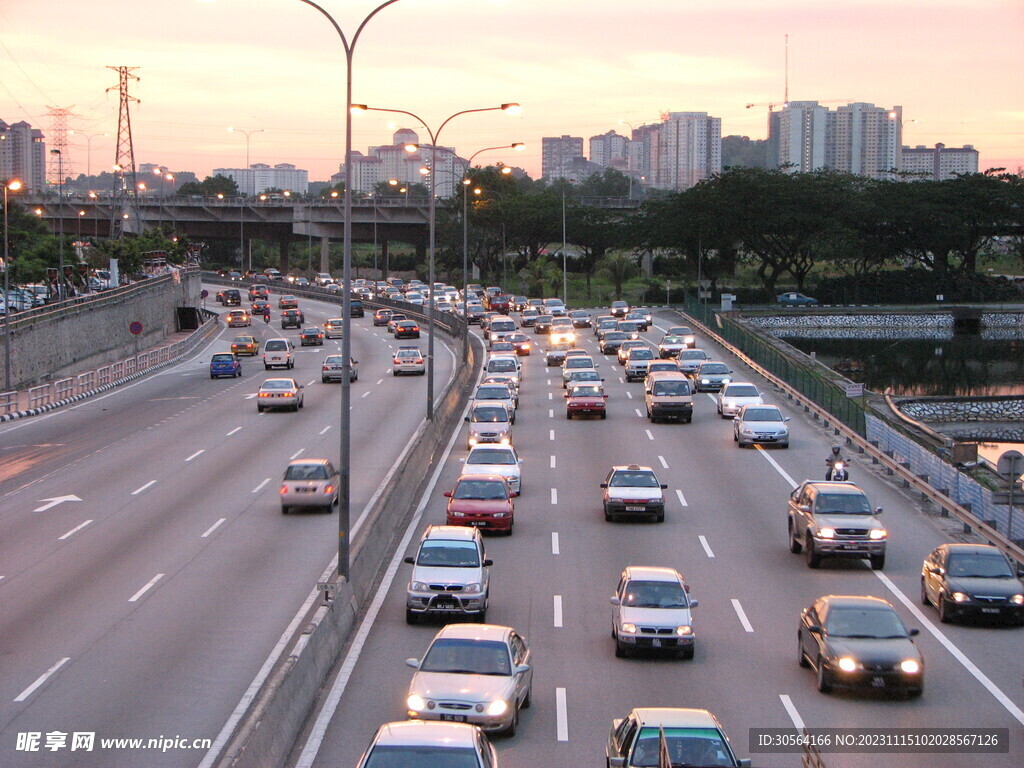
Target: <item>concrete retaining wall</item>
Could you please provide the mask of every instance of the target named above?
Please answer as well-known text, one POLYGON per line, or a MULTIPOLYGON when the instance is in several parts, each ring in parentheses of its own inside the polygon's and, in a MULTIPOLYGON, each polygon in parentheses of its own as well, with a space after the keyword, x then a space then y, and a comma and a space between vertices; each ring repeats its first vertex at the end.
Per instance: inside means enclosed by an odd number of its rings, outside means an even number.
MULTIPOLYGON (((192 269, 153 278, 146 281, 99 294, 50 305, 12 316, 10 329, 11 375, 13 388, 20 389, 63 378, 84 369, 96 368, 134 354, 148 347, 158 345, 177 329, 176 308, 185 306, 198 307, 200 300, 200 276, 198 270, 192 269), (128 328, 134 321, 142 324, 142 333, 135 335, 128 328)), ((5 379, 3 360, 0 356, 0 382, 5 379)))

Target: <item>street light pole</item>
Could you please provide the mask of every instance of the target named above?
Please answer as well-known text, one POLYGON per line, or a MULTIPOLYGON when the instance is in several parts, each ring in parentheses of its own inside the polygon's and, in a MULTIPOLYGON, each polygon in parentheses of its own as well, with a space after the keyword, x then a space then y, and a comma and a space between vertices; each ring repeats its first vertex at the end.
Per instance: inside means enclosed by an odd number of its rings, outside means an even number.
POLYGON ((360 35, 367 24, 377 13, 399 0, 388 0, 377 7, 365 17, 359 25, 350 43, 333 17, 323 8, 311 0, 298 0, 317 10, 328 20, 340 38, 346 56, 346 106, 344 174, 342 307, 343 336, 342 341, 343 368, 341 385, 340 424, 340 453, 338 569, 340 577, 348 580, 350 575, 350 441, 351 420, 350 416, 351 324, 352 189, 352 76, 354 51, 360 35))
POLYGON ((564 188, 563 187, 562 196, 562 245, 563 267, 563 303, 568 307, 567 284, 567 259, 566 252, 567 244, 566 221, 566 197, 564 188))
POLYGON ((59 203, 58 207, 59 251, 58 294, 58 300, 65 299, 64 280, 64 242, 63 219, 63 178, 62 153, 60 149, 51 149, 49 153, 58 155, 58 175, 59 203))
MULTIPOLYGON (((243 198, 249 195, 249 182, 251 170, 250 165, 250 154, 251 136, 256 133, 264 132, 265 129, 255 129, 245 130, 232 127, 227 127, 228 132, 236 132, 244 134, 246 141, 246 163, 244 171, 245 186, 245 190, 240 190, 240 194, 243 198)), ((240 241, 239 264, 240 269, 245 263, 244 218, 244 205, 240 200, 240 241)), ((252 267, 251 258, 251 248, 249 254, 248 270, 251 271, 252 267)), ((251 194, 255 194, 255 183, 252 184, 253 190, 251 194)))
POLYGON ((4 280, 4 349, 5 371, 5 391, 9 392, 12 387, 12 379, 10 349, 10 315, 11 311, 9 287, 10 256, 9 251, 8 198, 8 191, 18 191, 23 187, 22 182, 14 179, 3 184, 3 201, 4 205, 3 232, 4 241, 3 252, 4 280))
MULTIPOLYGON (((369 107, 364 104, 352 105, 352 109, 386 112, 406 115, 418 121, 428 133, 431 143, 430 168, 430 194, 428 210, 429 222, 428 281, 432 305, 435 299, 434 286, 435 278, 436 188, 437 168, 436 161, 439 136, 447 124, 457 117, 467 114, 494 111, 517 111, 520 104, 509 102, 493 107, 464 110, 454 113, 444 120, 436 131, 432 130, 423 119, 414 113, 405 110, 369 107)), ((426 415, 427 421, 432 421, 434 413, 434 356, 435 310, 431 305, 428 310, 427 400, 426 415)), ((419 149, 414 145, 408 145, 407 149, 419 149)))

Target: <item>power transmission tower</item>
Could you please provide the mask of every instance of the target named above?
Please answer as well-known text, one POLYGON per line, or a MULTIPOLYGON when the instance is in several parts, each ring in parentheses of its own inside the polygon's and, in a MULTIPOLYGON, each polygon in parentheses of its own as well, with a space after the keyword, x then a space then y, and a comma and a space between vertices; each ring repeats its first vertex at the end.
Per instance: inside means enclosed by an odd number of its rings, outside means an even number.
POLYGON ((56 186, 62 184, 64 179, 59 178, 63 170, 64 177, 73 176, 71 157, 68 151, 68 118, 78 117, 72 113, 73 106, 64 108, 50 107, 46 114, 51 120, 50 134, 51 136, 50 149, 58 152, 50 154, 47 172, 47 180, 50 185, 56 186))
POLYGON ((111 238, 120 238, 123 234, 123 210, 126 197, 131 196, 137 222, 137 233, 142 231, 138 208, 138 193, 135 162, 129 108, 131 102, 140 103, 140 100, 128 94, 129 80, 139 81, 139 77, 132 73, 140 67, 122 67, 107 66, 118 73, 120 83, 105 90, 108 92, 117 89, 119 93, 119 110, 118 129, 116 146, 114 194, 120 204, 113 207, 114 215, 111 224, 111 238))

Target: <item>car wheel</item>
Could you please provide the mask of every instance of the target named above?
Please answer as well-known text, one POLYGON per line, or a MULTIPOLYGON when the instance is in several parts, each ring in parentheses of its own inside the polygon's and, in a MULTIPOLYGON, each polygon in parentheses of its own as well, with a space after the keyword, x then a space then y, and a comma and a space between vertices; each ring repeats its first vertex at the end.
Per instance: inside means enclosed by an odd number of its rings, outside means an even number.
POLYGON ((931 606, 931 601, 928 596, 924 579, 922 577, 920 584, 920 601, 921 605, 926 606, 931 606))
POLYGON ((875 570, 879 571, 884 569, 885 561, 885 554, 880 554, 882 555, 872 556, 869 558, 871 567, 874 571, 875 570))
POLYGON ((258 413, 262 413, 264 410, 265 409, 261 406, 257 406, 257 409, 258 413))
POLYGON ((802 647, 802 635, 799 631, 797 636, 798 648, 798 665, 802 668, 809 668, 810 664, 802 647))
POLYGON ((419 615, 411 610, 407 608, 405 614, 406 612, 406 623, 410 625, 415 625, 419 624, 419 615))
POLYGON ((818 553, 815 552, 813 540, 810 536, 808 536, 805 543, 807 564, 809 568, 816 569, 820 567, 821 557, 818 553))
POLYGON ((485 608, 475 615, 472 619, 477 623, 482 624, 486 624, 486 617, 487 609, 485 608))
POLYGON ((236 373, 236 377, 241 377, 242 373, 240 370, 236 373))
POLYGON ((908 689, 904 692, 907 699, 919 698, 923 693, 923 686, 921 687, 908 689))
POLYGON ((664 512, 662 512, 655 515, 655 522, 661 523, 664 522, 665 516, 664 512))
POLYGON ((832 685, 827 672, 825 669, 824 663, 819 655, 817 666, 817 688, 820 693, 828 693, 832 691, 832 685))
POLYGON ((684 660, 691 660, 694 658, 695 650, 695 645, 690 645, 685 647, 681 650, 680 657, 684 660))
POLYGON ((938 610, 938 616, 941 623, 949 623, 952 618, 952 612, 944 595, 941 592, 938 596, 938 600, 936 606, 938 610))
POLYGON ((790 543, 790 553, 799 554, 803 548, 801 543, 798 538, 799 537, 794 536, 792 521, 790 521, 788 527, 790 543))
POLYGON ((322 383, 328 383, 328 379, 323 377, 322 378, 322 383))
POLYGON ((609 512, 609 511, 606 505, 604 508, 604 515, 605 521, 610 521, 612 520, 612 516, 609 512))
MULTIPOLYGON (((739 441, 737 433, 734 430, 733 436, 734 442, 739 443, 739 441)), ((743 447, 741 443, 739 447, 743 447)))
POLYGON ((616 639, 615 644, 615 656, 618 658, 624 658, 627 656, 627 652, 625 646, 616 639))
POLYGON ((603 412, 599 415, 602 420, 607 418, 607 413, 603 412))
POLYGON ((527 690, 526 694, 521 704, 521 709, 529 709, 532 703, 532 681, 530 686, 527 690))
POLYGON ((571 420, 572 418, 572 413, 568 411, 566 413, 566 418, 567 420, 571 420))
POLYGON ((210 379, 215 379, 216 377, 215 375, 211 373, 210 375, 210 379))
POLYGON ((265 370, 270 370, 271 368, 271 366, 266 364, 265 365, 265 370))
POLYGON ((351 380, 352 381, 358 381, 359 375, 358 377, 358 372, 355 372, 352 377, 351 380))
POLYGON ((505 730, 504 735, 508 737, 512 737, 516 735, 518 724, 518 707, 514 707, 513 715, 509 727, 505 730))
POLYGON ((281 511, 283 515, 287 515, 289 512, 289 507, 286 505, 282 505, 281 511))

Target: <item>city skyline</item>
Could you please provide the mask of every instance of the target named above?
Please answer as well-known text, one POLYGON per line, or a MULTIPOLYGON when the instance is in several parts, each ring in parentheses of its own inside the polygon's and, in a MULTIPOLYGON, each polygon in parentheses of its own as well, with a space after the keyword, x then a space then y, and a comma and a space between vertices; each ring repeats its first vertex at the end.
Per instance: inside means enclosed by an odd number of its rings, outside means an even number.
MULTIPOLYGON (((498 113, 462 116, 447 126, 439 141, 466 156, 483 147, 526 141, 526 152, 488 152, 478 163, 506 162, 541 176, 541 137, 566 134, 588 138, 615 129, 628 137, 631 125, 659 122, 661 112, 705 111, 722 119, 722 134, 766 138, 768 104, 784 100, 784 35, 789 34, 789 100, 854 101, 904 105, 904 145, 972 144, 980 151, 980 168, 1024 166, 1024 109, 1020 108, 1024 56, 1015 40, 1024 27, 1024 8, 1006 0, 904 0, 893 5, 874 0, 839 0, 824 8, 810 0, 781 0, 768 9, 754 0, 733 0, 706 7, 676 0, 649 0, 642 8, 569 0, 555 8, 537 1, 402 0, 375 17, 364 32, 355 55, 354 101, 420 113, 434 129, 452 112, 519 101, 524 109, 518 118, 498 113)), ((244 167, 245 137, 226 128, 264 129, 251 138, 251 163, 290 163, 309 170, 311 180, 326 180, 337 171, 343 152, 344 57, 336 34, 319 14, 295 0, 182 0, 170 10, 119 0, 99 0, 90 4, 60 4, 60 14, 45 13, 50 3, 4 7, 0 12, 5 38, 0 54, 0 117, 10 122, 25 120, 48 133, 47 108, 75 106, 70 126, 85 134, 111 134, 91 140, 93 173, 113 164, 117 123, 116 76, 106 65, 139 66, 132 120, 136 159, 207 175, 216 167, 244 167), (131 30, 110 39, 110 28, 131 30)), ((354 117, 353 147, 379 145, 399 127, 423 131, 415 121, 376 112, 354 117)), ((377 2, 323 2, 349 36, 377 2)), ((71 137, 71 160, 76 175, 87 166, 85 143, 71 137)))

